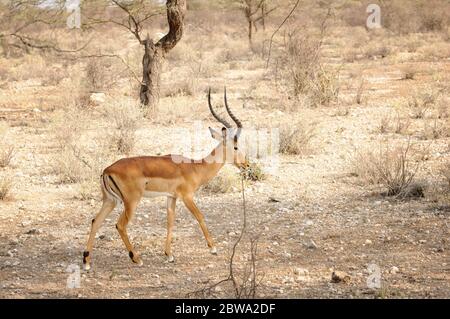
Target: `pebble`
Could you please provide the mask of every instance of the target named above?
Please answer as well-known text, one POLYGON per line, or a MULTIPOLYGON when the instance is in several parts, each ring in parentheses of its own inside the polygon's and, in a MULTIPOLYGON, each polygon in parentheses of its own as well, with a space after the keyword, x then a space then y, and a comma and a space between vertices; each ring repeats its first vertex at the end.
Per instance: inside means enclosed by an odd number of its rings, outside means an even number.
POLYGON ((342 271, 333 271, 331 277, 331 282, 334 283, 342 283, 340 282, 346 283, 350 282, 351 278, 348 274, 342 271))
POLYGON ((391 274, 395 274, 399 272, 399 268, 395 266, 393 266, 392 268, 391 266, 390 272, 391 274))
POLYGON ((307 244, 306 242, 306 247, 309 249, 317 249, 317 244, 311 239, 307 244))
POLYGON ((304 222, 305 226, 310 226, 314 224, 314 222, 313 221, 308 219, 309 220, 307 220, 304 222))
POLYGON ((308 274, 310 272, 307 269, 299 267, 295 267, 297 268, 294 268, 294 274, 299 275, 300 275, 304 276, 308 274))
POLYGON ((366 239, 365 244, 367 245, 371 245, 372 243, 373 242, 369 239, 366 239))

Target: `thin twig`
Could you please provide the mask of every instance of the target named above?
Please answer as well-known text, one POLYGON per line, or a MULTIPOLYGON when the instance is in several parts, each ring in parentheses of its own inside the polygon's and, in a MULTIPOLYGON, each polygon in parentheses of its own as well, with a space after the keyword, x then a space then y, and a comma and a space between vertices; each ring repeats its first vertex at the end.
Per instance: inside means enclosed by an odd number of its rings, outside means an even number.
POLYGON ((301 0, 297 0, 297 1, 289 13, 282 22, 273 33, 271 36, 269 46, 268 57, 266 63, 266 68, 268 67, 270 59, 272 46, 273 39, 276 34, 281 28, 285 23, 292 15, 298 6, 301 0))

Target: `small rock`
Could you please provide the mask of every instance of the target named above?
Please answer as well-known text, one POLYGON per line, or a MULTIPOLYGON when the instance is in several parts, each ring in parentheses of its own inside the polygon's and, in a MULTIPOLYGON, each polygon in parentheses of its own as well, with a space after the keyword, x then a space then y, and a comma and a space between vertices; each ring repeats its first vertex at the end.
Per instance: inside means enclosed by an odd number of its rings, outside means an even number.
POLYGON ((393 274, 395 274, 399 272, 399 268, 395 266, 394 266, 390 269, 390 273, 393 274))
POLYGON ((307 244, 306 242, 306 247, 309 249, 317 249, 317 244, 311 239, 307 244))
POLYGON ((106 99, 106 97, 105 93, 92 93, 89 98, 90 102, 95 105, 98 105, 104 103, 106 99))
POLYGON ((314 222, 313 221, 308 219, 309 220, 307 220, 304 222, 305 226, 310 226, 314 224, 314 222))
POLYGON ((372 243, 373 242, 369 239, 366 239, 365 244, 367 245, 371 245, 372 243))
POLYGON ((351 278, 348 274, 342 271, 333 271, 331 277, 331 282, 334 283, 342 283, 340 282, 346 283, 350 282, 351 278))
POLYGON ((294 268, 294 274, 298 275, 302 275, 303 276, 308 274, 310 272, 307 269, 299 267, 295 267, 297 268, 294 268))
POLYGON ((35 228, 31 229, 26 232, 24 233, 28 235, 33 235, 43 233, 38 229, 33 229, 35 228))
POLYGON ((428 241, 423 239, 421 240, 419 240, 420 245, 421 244, 424 244, 428 241))

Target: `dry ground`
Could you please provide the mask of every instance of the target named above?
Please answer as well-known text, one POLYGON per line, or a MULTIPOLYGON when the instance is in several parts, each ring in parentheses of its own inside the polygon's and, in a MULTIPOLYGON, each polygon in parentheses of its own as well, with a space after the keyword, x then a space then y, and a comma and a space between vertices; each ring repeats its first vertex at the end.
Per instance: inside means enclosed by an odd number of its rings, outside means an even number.
MULTIPOLYGON (((205 91, 209 84, 215 88, 214 100, 219 101, 222 85, 227 85, 230 103, 247 127, 276 127, 301 123, 314 126, 314 135, 302 155, 279 154, 279 169, 261 181, 247 183, 245 188, 249 234, 258 233, 257 269, 260 281, 257 297, 294 298, 393 298, 416 297, 425 298, 450 297, 450 206, 440 191, 445 182, 439 170, 450 161, 448 118, 435 115, 448 109, 450 62, 450 45, 444 31, 396 35, 383 30, 373 34, 362 27, 337 24, 330 28, 323 47, 323 62, 341 67, 339 101, 331 106, 306 107, 275 81, 273 68, 265 69, 265 57, 247 47, 245 35, 229 25, 215 26, 214 21, 226 13, 220 12, 202 22, 202 28, 216 33, 201 32, 196 24, 190 20, 184 38, 170 56, 163 75, 164 93, 156 118, 141 118, 137 121, 136 142, 130 154, 159 154, 181 148, 178 128, 192 129, 198 119, 215 126, 207 111, 205 91), (407 199, 383 196, 381 186, 363 184, 354 173, 355 152, 377 147, 384 139, 395 145, 409 141, 427 153, 421 161, 416 179, 425 185, 425 197, 407 199), (444 99, 444 110, 435 106, 417 119, 406 101, 416 93, 443 87, 440 98, 444 99), (384 117, 398 115, 410 122, 406 133, 379 130, 384 117), (368 289, 369 264, 377 264, 381 270, 382 289, 368 289), (331 283, 332 270, 344 271, 352 277, 347 283, 331 283), (388 47, 391 52, 383 58, 371 53, 371 43, 388 47), (362 77, 365 81, 362 104, 355 103, 355 95, 362 77), (437 123, 444 131, 430 137, 426 128, 437 123), (413 79, 404 79, 405 66, 414 70, 413 79), (414 41, 414 51, 406 46, 414 41), (348 43, 356 43, 350 53, 348 43)), ((80 132, 80 155, 97 154, 103 150, 98 141, 110 137, 111 119, 104 111, 110 104, 134 102, 136 85, 131 78, 123 77, 106 86, 107 102, 96 106, 75 108, 72 103, 77 79, 83 77, 84 62, 49 62, 37 52, 30 55, 0 59, 3 74, 0 86, 0 119, 4 125, 2 143, 14 146, 14 156, 8 167, 0 168, 3 178, 12 177, 11 194, 0 202, 0 298, 135 298, 180 297, 227 277, 229 254, 242 225, 242 202, 238 184, 227 193, 198 192, 197 201, 220 251, 217 256, 210 255, 196 220, 178 202, 174 244, 175 264, 167 263, 163 251, 166 218, 165 199, 146 199, 142 201, 129 228, 130 235, 144 262, 142 268, 132 264, 114 226, 120 210, 116 208, 99 231, 94 250, 93 269, 90 273, 81 272, 81 289, 66 289, 69 264, 81 265, 81 254, 87 239, 91 220, 100 207, 100 194, 96 186, 80 194, 85 184, 61 182, 54 165, 65 159, 61 149, 60 118, 70 130, 80 132)), ((120 47, 139 73, 139 49, 124 31, 114 29, 120 47)), ((231 297, 232 291, 226 285, 213 291, 212 297, 231 297)), ((265 33, 260 30, 255 41, 257 47, 270 36, 275 23, 265 33)), ((100 158, 99 165, 105 167, 114 159, 126 156, 117 152, 110 157, 100 158)), ((246 264, 247 250, 243 245, 237 258, 239 266, 246 264)), ((203 145, 201 154, 205 154, 213 145, 212 141, 203 145)), ((112 67, 122 68, 117 60, 112 67)))

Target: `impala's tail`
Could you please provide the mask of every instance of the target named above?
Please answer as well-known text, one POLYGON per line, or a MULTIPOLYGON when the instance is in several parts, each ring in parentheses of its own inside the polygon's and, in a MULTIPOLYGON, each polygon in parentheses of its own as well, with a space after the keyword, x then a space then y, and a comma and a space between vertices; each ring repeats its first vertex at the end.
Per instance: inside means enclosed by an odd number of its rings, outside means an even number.
POLYGON ((106 195, 108 197, 112 199, 117 203, 122 203, 123 201, 123 196, 121 191, 117 184, 111 175, 105 173, 101 175, 102 183, 102 188, 103 188, 106 195))

